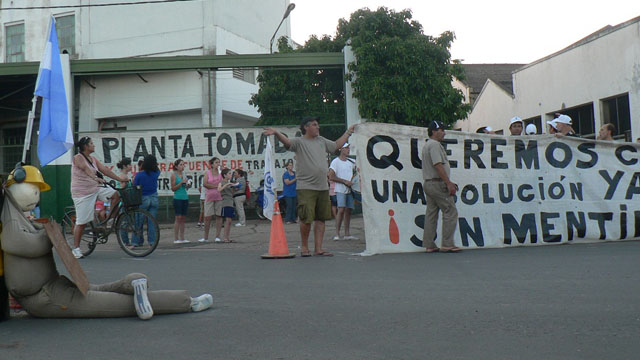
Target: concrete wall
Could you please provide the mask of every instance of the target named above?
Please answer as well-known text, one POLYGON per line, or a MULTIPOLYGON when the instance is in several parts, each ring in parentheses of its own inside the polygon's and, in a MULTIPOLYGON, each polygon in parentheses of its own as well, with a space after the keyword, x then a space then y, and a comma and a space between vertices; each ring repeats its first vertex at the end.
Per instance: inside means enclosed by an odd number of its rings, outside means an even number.
MULTIPOLYGON (((25 61, 37 61, 41 58, 50 15, 75 15, 76 37, 76 53, 71 57, 80 59, 154 56, 225 55, 227 50, 240 54, 264 53, 269 51, 269 41, 289 4, 289 0, 268 0, 259 2, 247 0, 209 0, 203 1, 62 9, 4 11, 0 15, 1 24, 25 22, 25 61)), ((253 125, 260 114, 248 103, 250 96, 258 91, 257 84, 233 78, 231 70, 208 73, 204 70, 199 73, 195 71, 174 73, 141 74, 144 80, 135 75, 120 75, 85 78, 80 82, 78 111, 80 131, 94 131, 101 127, 100 122, 109 119, 103 128, 109 128, 114 122, 130 129, 139 129, 148 126, 154 129, 166 127, 171 128, 253 125)), ((50 0, 44 4, 38 0, 2 1, 3 7, 22 6, 101 4, 122 2, 119 0, 50 0)), ((290 24, 288 18, 282 25, 276 37, 290 34, 290 24)), ((0 42, 3 60, 5 51, 0 42)))
POLYGON ((595 121, 594 127, 596 130, 603 124, 601 100, 625 93, 629 93, 632 138, 640 136, 640 19, 633 19, 601 33, 586 42, 550 55, 515 71, 513 75, 514 95, 513 102, 506 101, 504 94, 500 92, 495 84, 488 83, 477 101, 469 119, 474 129, 486 125, 507 131, 509 117, 518 116, 524 119, 539 116, 545 121, 553 119, 553 113, 566 108, 571 108, 593 102, 595 121))
MULTIPOLYGON (((289 3, 289 0, 265 0, 261 1, 241 0, 208 0, 202 1, 93 7, 29 10, 0 11, 0 19, 2 36, 0 60, 4 62, 4 25, 23 22, 25 26, 25 61, 38 61, 42 53, 50 16, 75 15, 77 59, 164 55, 198 55, 215 53, 216 43, 215 27, 219 27, 260 47, 259 53, 267 52, 269 48, 269 41, 289 3)), ((119 0, 27 0, 5 1, 1 2, 4 8, 19 7, 104 4, 123 2, 119 0)), ((286 19, 279 31, 277 37, 284 35, 290 36, 290 20, 286 19)))
POLYGON ((504 134, 509 134, 508 129, 509 121, 514 115, 514 108, 513 97, 501 87, 491 80, 488 79, 479 95, 471 113, 469 114, 467 124, 469 132, 474 132, 479 128, 485 126, 491 126, 495 131, 504 129, 504 134))
MULTIPOLYGON (((216 72, 216 108, 216 126, 237 126, 236 122, 230 119, 236 117, 246 119, 254 123, 258 120, 259 114, 256 108, 248 104, 251 94, 257 93, 259 89, 256 79, 258 74, 257 68, 253 71, 253 83, 234 78, 231 70, 221 71, 216 72), (228 113, 233 114, 237 116, 224 116, 228 113)), ((225 55, 227 50, 239 54, 263 53, 266 50, 260 45, 250 41, 219 27, 216 33, 217 37, 216 55, 225 55)))
MULTIPOLYGON (((460 90, 463 94, 464 98, 463 103, 469 103, 470 99, 470 88, 465 84, 461 81, 454 77, 452 81, 452 86, 456 89, 460 90)), ((454 124, 452 128, 458 130, 466 132, 472 131, 470 129, 470 123, 467 118, 458 121, 454 124)))

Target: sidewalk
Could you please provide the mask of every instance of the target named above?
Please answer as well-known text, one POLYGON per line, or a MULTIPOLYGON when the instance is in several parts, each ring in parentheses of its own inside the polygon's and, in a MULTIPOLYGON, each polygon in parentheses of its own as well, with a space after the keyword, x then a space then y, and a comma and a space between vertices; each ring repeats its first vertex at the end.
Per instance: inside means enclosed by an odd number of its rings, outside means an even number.
MULTIPOLYGON (((198 227, 196 222, 186 223, 185 236, 191 243, 181 244, 174 244, 173 224, 161 224, 161 239, 158 248, 162 249, 189 248, 196 247, 230 249, 258 249, 268 252, 271 222, 267 220, 248 220, 245 227, 236 227, 233 221, 230 236, 234 243, 215 243, 215 220, 213 220, 209 236, 209 242, 204 244, 197 241, 205 236, 203 227, 198 227)), ((323 247, 326 251, 337 252, 359 253, 365 250, 364 227, 362 214, 357 214, 351 221, 351 234, 359 240, 344 240, 336 241, 332 240, 336 233, 335 227, 336 223, 334 219, 326 222, 326 226, 323 247)), ((300 233, 298 224, 283 224, 289 249, 298 256, 300 255, 300 233)), ((313 251, 313 232, 311 232, 309 242, 310 250, 313 251)), ((117 241, 111 238, 106 246, 117 246, 117 241)))

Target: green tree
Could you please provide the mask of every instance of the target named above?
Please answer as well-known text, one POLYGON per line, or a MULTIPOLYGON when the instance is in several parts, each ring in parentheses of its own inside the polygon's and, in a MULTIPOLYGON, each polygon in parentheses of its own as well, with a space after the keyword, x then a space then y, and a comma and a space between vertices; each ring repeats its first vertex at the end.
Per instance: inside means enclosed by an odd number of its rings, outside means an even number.
MULTIPOLYGON (((352 47, 358 62, 349 64, 347 78, 351 79, 355 97, 359 100, 359 111, 362 117, 370 121, 421 126, 426 126, 430 120, 439 120, 449 124, 465 117, 470 109, 469 105, 463 103, 463 94, 451 85, 453 76, 463 80, 463 69, 457 62, 450 59, 450 48, 455 37, 452 32, 446 32, 435 38, 424 34, 420 24, 413 20, 411 10, 396 12, 382 6, 375 11, 360 9, 353 13, 349 20, 340 19, 335 37, 326 36, 321 39, 312 36, 301 48, 293 50, 282 37, 278 45, 281 52, 305 52, 340 51, 348 42, 352 47)), ((279 70, 264 71, 258 78, 260 86, 259 93, 252 96, 250 103, 258 107, 261 114, 260 124, 296 124, 304 115, 317 114, 327 119, 344 121, 344 95, 342 70, 326 70, 283 71, 279 70)))

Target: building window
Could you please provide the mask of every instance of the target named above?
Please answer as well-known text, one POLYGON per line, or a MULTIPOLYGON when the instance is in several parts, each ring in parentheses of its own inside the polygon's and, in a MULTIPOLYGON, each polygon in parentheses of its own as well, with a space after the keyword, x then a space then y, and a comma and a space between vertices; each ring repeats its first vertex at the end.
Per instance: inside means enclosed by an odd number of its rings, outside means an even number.
POLYGON ((631 136, 631 125, 629 101, 628 93, 608 99, 601 100, 603 120, 603 124, 612 123, 616 128, 616 133, 614 136, 615 139, 623 139, 628 142, 632 141, 631 136))
POLYGON ((58 40, 60 53, 64 53, 65 51, 70 55, 75 54, 75 15, 68 15, 66 16, 56 17, 56 29, 58 40))
POLYGON ((2 163, 4 172, 8 173, 13 169, 18 162, 22 160, 22 157, 26 127, 18 127, 16 128, 6 128, 2 130, 2 149, 3 159, 2 163))
MULTIPOLYGON (((596 139, 595 138, 594 111, 592 102, 584 105, 568 109, 564 109, 556 113, 568 115, 572 120, 572 126, 576 134, 584 138, 596 139)), ((556 114, 553 118, 557 117, 556 114)))
POLYGON ((25 56, 24 52, 25 48, 25 30, 24 23, 18 24, 6 26, 5 30, 6 38, 6 62, 21 62, 25 61, 25 56))
MULTIPOLYGON (((241 80, 249 83, 254 84, 256 83, 256 78, 255 71, 254 69, 238 68, 233 68, 232 71, 233 74, 233 78, 241 80)), ((227 49, 226 54, 227 55, 238 55, 238 54, 227 49)))

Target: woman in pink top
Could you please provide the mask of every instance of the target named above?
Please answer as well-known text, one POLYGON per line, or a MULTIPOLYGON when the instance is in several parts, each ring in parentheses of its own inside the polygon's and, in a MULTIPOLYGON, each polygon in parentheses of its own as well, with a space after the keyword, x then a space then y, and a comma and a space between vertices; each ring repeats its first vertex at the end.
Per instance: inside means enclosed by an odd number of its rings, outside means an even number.
POLYGON ((201 242, 208 242, 208 239, 212 216, 216 214, 216 235, 215 242, 221 242, 220 236, 222 227, 222 222, 223 218, 220 216, 222 208, 220 207, 222 197, 218 189, 218 184, 222 181, 222 177, 220 173, 220 158, 214 157, 209 161, 210 169, 205 174, 203 184, 206 192, 204 218, 204 237, 198 241, 201 242))
POLYGON ((101 187, 106 181, 102 176, 102 174, 119 181, 126 181, 129 179, 125 175, 121 177, 116 174, 90 154, 95 151, 95 146, 89 137, 82 137, 76 144, 80 152, 74 156, 71 169, 71 192, 72 198, 76 212, 76 225, 74 228, 74 248, 71 250, 76 258, 80 258, 83 256, 79 247, 82 234, 87 223, 91 222, 94 218, 96 200, 106 201, 112 199, 111 204, 117 204, 119 199, 118 193, 110 187, 101 187))

